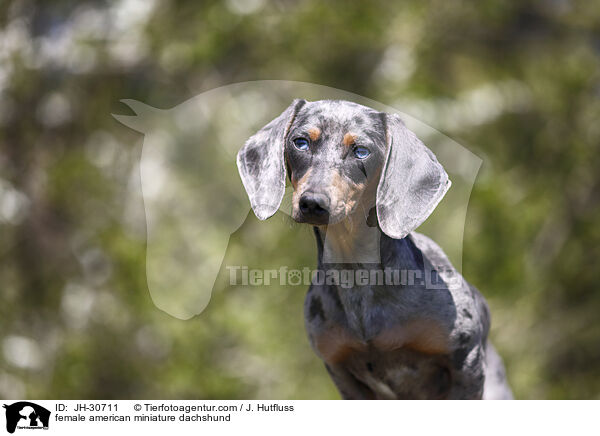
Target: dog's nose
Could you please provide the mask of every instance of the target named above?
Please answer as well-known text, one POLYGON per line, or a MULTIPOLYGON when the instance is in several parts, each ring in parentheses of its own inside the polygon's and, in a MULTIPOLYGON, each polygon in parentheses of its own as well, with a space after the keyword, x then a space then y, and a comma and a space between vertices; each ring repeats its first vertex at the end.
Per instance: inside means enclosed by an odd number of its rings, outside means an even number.
POLYGON ((299 206, 300 210, 305 217, 309 218, 311 217, 323 219, 329 214, 329 201, 328 197, 322 194, 310 193, 304 193, 301 197, 299 201, 299 206))

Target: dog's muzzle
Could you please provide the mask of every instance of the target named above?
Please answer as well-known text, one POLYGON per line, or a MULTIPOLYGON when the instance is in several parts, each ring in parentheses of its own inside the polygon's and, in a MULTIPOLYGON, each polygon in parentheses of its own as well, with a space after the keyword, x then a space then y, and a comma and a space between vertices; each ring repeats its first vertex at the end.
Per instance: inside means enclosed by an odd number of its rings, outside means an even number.
POLYGON ((300 198, 298 205, 302 221, 311 224, 328 224, 330 213, 330 201, 327 195, 311 192, 304 192, 300 198))

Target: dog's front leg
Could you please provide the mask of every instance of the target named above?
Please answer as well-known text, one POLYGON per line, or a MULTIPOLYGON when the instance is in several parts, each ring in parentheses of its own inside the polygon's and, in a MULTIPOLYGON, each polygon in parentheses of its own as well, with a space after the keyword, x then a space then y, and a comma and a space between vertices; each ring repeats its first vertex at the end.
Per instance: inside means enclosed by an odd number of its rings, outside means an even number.
POLYGON ((359 380, 349 371, 340 365, 336 365, 324 364, 329 374, 341 395, 344 400, 364 400, 375 399, 375 394, 370 388, 359 380))

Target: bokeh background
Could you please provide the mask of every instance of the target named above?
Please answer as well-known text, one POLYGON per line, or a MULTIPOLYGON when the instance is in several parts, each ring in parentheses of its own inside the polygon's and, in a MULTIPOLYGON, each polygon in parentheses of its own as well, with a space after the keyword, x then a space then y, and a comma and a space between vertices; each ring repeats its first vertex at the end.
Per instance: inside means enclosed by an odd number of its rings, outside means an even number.
MULTIPOLYGON (((463 273, 487 297, 494 317, 491 336, 505 360, 510 382, 518 399, 600 398, 600 272, 600 9, 594 3, 567 0, 386 2, 381 0, 350 2, 240 0, 189 2, 169 0, 65 1, 11 0, 0 3, 0 398, 192 398, 331 399, 340 397, 305 339, 302 310, 305 289, 297 287, 233 287, 219 280, 206 311, 188 321, 171 317, 152 304, 146 280, 146 231, 139 179, 142 135, 118 123, 110 113, 132 114, 119 101, 125 97, 169 109, 204 91, 237 82, 268 79, 303 81, 341 89, 393 106, 450 137, 483 159, 470 201, 464 230, 463 273)), ((276 265, 315 266, 315 248, 310 232, 282 217, 260 223, 251 213, 229 242, 229 257, 276 265)))

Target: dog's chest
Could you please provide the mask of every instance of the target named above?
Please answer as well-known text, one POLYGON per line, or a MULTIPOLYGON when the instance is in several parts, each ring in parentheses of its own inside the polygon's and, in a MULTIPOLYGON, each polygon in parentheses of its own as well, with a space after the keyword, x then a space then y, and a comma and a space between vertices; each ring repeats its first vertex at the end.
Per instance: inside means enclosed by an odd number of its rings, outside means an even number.
POLYGON ((451 359, 449 349, 447 332, 437 323, 431 320, 415 320, 382 330, 375 337, 366 340, 354 335, 341 325, 334 325, 320 331, 312 336, 313 346, 322 359, 329 365, 341 367, 348 371, 361 383, 369 387, 370 391, 379 399, 439 399, 448 398, 451 390, 451 380, 450 371, 451 359))
POLYGON ((452 324, 419 309, 420 305, 415 301, 390 301, 383 299, 370 289, 352 290, 341 298, 338 292, 326 287, 312 288, 307 297, 306 308, 307 327, 312 346, 325 363, 332 366, 341 366, 352 373, 355 378, 367 386, 379 398, 443 398, 448 397, 451 385, 449 368, 451 357, 450 331, 452 324), (401 315, 401 304, 413 304, 408 316, 401 315))
POLYGON ((440 296, 437 292, 430 295, 425 291, 391 289, 383 286, 355 288, 342 290, 333 286, 312 286, 307 296, 305 307, 305 316, 308 332, 315 346, 321 355, 326 356, 325 360, 334 363, 352 351, 363 351, 368 348, 384 351, 406 348, 427 354, 440 354, 447 353, 449 349, 449 338, 454 319, 445 316, 443 312, 433 308, 446 305, 446 301, 438 301, 440 296))

